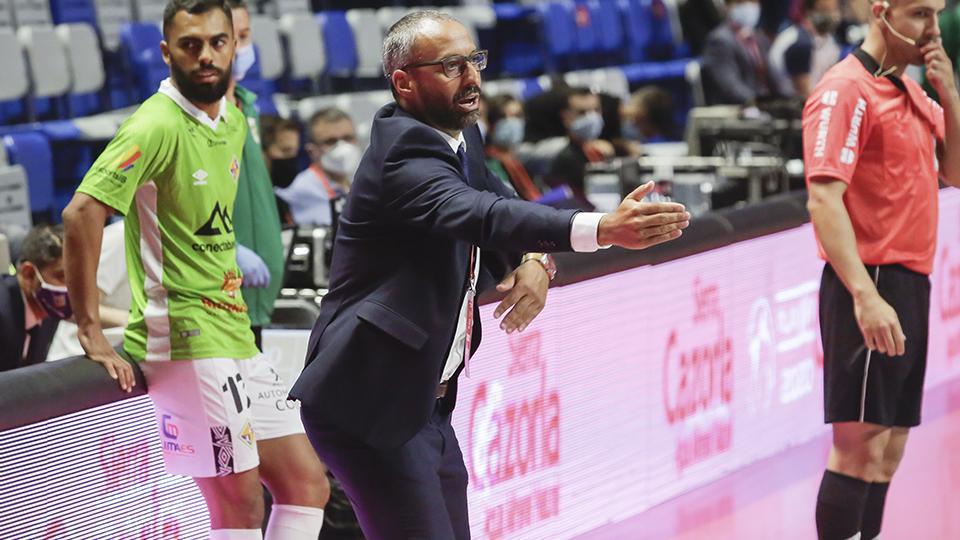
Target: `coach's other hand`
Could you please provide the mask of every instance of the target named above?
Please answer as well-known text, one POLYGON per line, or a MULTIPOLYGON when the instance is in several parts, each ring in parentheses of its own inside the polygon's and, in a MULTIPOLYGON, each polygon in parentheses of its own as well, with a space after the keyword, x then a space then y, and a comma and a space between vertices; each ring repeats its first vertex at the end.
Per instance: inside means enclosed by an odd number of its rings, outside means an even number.
POLYGON ((855 315, 867 348, 889 356, 900 356, 905 354, 905 337, 899 319, 895 311, 875 290, 861 298, 855 298, 854 303, 855 315))
POLYGON ((603 245, 615 245, 634 250, 643 249, 675 239, 682 235, 682 230, 689 225, 690 215, 682 204, 670 202, 666 203, 641 202, 643 198, 654 190, 654 182, 651 181, 639 187, 627 196, 615 211, 604 216, 599 225, 598 232, 598 244, 603 245))

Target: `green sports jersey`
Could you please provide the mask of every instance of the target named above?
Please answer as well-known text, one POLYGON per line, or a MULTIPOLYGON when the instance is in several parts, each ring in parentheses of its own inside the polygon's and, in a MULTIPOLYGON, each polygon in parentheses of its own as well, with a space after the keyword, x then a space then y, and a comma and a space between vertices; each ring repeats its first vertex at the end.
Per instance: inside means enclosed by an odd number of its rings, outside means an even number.
POLYGON ((125 333, 124 348, 135 360, 181 360, 207 358, 248 358, 258 354, 240 289, 242 279, 236 260, 232 214, 247 126, 242 112, 222 99, 219 118, 213 120, 194 106, 167 80, 124 124, 84 178, 78 189, 126 215, 126 256, 132 299, 129 323, 125 333))

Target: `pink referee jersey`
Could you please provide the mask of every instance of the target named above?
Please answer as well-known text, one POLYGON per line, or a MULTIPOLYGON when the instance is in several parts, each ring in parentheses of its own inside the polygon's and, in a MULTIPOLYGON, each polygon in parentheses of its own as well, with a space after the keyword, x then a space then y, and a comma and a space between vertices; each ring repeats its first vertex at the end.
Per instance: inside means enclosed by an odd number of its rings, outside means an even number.
MULTIPOLYGON (((809 97, 803 112, 803 147, 807 182, 822 180, 839 180, 849 185, 843 198, 856 234, 859 255, 866 265, 900 264, 922 274, 931 274, 935 254, 938 213, 938 167, 936 155, 937 141, 943 141, 945 130, 943 111, 914 80, 875 76, 877 62, 860 48, 828 71, 809 97)), ((817 238, 821 258, 827 260, 821 241, 817 238)))

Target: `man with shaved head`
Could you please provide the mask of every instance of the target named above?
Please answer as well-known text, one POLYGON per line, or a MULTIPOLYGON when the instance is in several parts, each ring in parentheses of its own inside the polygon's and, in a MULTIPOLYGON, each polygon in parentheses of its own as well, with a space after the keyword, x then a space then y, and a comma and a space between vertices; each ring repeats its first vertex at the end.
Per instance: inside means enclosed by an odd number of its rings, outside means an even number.
POLYGON ((383 49, 383 65, 395 99, 375 114, 370 146, 362 159, 340 220, 332 263, 330 285, 309 343, 306 368, 290 394, 302 402, 301 415, 313 446, 342 484, 354 506, 365 536, 370 539, 469 539, 467 504, 467 471, 449 418, 456 399, 457 378, 479 343, 481 328, 474 295, 493 286, 506 296, 494 313, 505 332, 523 331, 544 306, 548 284, 556 270, 548 251, 593 251, 611 243, 637 250, 679 237, 690 217, 679 203, 642 203, 652 184, 639 187, 611 214, 562 211, 516 199, 486 167, 482 140, 477 126, 482 71, 487 65, 487 51, 478 49, 469 31, 452 17, 432 10, 407 15, 388 30, 383 49))
POLYGON ((856 539, 871 540, 879 536, 887 490, 902 457, 910 429, 920 423, 927 350, 931 274, 936 247, 938 215, 938 177, 951 186, 960 186, 960 105, 953 69, 940 41, 938 15, 944 8, 944 0, 877 0, 870 3, 871 22, 868 35, 861 47, 828 71, 809 97, 803 114, 804 149, 810 213, 825 264, 820 291, 820 321, 824 352, 824 388, 825 422, 832 424, 833 444, 818 495, 816 517, 819 538, 826 540, 856 539), (917 83, 901 76, 908 65, 925 65, 927 77, 939 96, 940 104, 928 98, 917 83))

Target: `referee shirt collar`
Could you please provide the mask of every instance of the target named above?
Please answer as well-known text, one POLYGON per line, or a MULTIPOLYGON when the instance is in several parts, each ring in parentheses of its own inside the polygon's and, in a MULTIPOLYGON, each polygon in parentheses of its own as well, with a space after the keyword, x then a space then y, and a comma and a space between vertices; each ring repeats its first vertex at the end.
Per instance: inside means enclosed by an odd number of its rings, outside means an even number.
MULTIPOLYGON (((860 62, 867 71, 872 74, 877 74, 880 70, 880 65, 872 56, 860 47, 857 47, 852 53, 860 62)), ((887 75, 886 78, 892 82, 897 88, 906 93, 907 89, 903 81, 898 77, 891 75, 887 75)))

